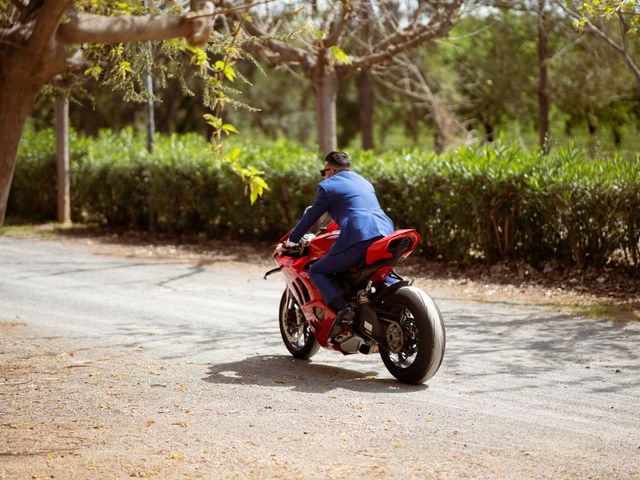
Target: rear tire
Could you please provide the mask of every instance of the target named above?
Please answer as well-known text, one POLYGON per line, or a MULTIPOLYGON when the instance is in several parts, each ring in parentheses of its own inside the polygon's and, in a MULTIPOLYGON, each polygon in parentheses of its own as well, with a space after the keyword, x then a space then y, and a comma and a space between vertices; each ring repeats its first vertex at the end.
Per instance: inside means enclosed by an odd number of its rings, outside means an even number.
POLYGON ((313 333, 309 324, 305 321, 304 316, 295 298, 290 294, 288 289, 285 289, 280 303, 279 314, 279 323, 281 335, 284 343, 289 352, 297 359, 309 359, 318 352, 320 345, 313 333))
POLYGON ((415 287, 408 286, 400 288, 384 300, 383 307, 386 311, 393 312, 394 322, 387 329, 387 342, 380 342, 380 354, 385 365, 389 372, 400 381, 409 384, 418 384, 423 383, 433 377, 438 370, 442 362, 445 350, 446 341, 444 324, 442 316, 437 306, 431 297, 421 290, 415 287))

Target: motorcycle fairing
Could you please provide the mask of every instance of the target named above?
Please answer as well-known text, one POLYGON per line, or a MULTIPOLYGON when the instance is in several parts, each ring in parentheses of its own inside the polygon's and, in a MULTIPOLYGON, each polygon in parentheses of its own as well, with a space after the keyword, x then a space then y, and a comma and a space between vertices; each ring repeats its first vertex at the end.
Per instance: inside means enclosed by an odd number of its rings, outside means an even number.
MULTIPOLYGON (((274 257, 285 277, 290 294, 295 297, 305 317, 311 326, 317 340, 324 347, 343 352, 338 344, 331 342, 328 334, 336 314, 325 305, 319 292, 309 277, 308 270, 310 264, 316 260, 326 255, 339 236, 340 231, 332 229, 318 235, 313 239, 299 256, 278 256, 274 257), (323 316, 317 313, 323 311, 323 316)), ((369 247, 364 261, 354 269, 360 274, 352 279, 362 276, 362 281, 370 279, 374 282, 384 281, 393 269, 394 265, 405 259, 415 248, 421 238, 415 230, 406 229, 396 231, 391 234, 376 241, 369 247)), ((353 281, 349 281, 352 287, 356 286, 353 281)), ((344 274, 349 276, 351 272, 344 274)))
POLYGON ((376 241, 368 248, 365 261, 368 266, 373 264, 381 260, 390 259, 397 259, 396 263, 398 263, 406 258, 416 247, 420 239, 419 234, 413 229, 402 229, 395 231, 391 234, 376 241))

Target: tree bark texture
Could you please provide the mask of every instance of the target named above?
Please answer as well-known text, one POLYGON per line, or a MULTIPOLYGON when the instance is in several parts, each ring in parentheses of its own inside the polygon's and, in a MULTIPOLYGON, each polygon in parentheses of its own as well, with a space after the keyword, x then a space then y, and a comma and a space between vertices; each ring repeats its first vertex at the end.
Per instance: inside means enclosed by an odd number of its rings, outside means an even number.
POLYGON ((358 81, 360 101, 360 124, 362 147, 365 150, 374 149, 374 144, 373 128, 374 120, 374 98, 373 75, 369 70, 364 70, 360 72, 358 81))
POLYGON ((548 89, 548 74, 547 61, 549 56, 548 51, 547 34, 545 26, 545 15, 544 11, 546 0, 538 0, 538 46, 539 68, 539 86, 538 90, 539 110, 539 119, 538 123, 539 139, 539 144, 544 154, 548 154, 550 145, 549 130, 549 113, 550 103, 548 89))
POLYGON ((70 184, 69 155, 69 98, 66 96, 55 100, 55 115, 57 158, 57 213, 58 221, 65 224, 71 223, 70 184))
POLYGON ((328 68, 324 68, 321 72, 312 77, 312 82, 315 95, 317 136, 318 145, 321 153, 326 154, 337 149, 336 116, 336 102, 338 83, 338 78, 336 72, 328 68))
MULTIPOLYGON (((80 12, 72 12, 68 17, 68 21, 60 26, 58 33, 61 40, 67 43, 115 43, 165 40, 184 36, 190 44, 196 45, 205 44, 211 33, 211 22, 210 18, 185 15, 172 15, 160 14, 136 16, 107 17, 80 12)), ((203 15, 212 14, 214 10, 213 2, 207 1, 203 5, 199 13, 203 15)))

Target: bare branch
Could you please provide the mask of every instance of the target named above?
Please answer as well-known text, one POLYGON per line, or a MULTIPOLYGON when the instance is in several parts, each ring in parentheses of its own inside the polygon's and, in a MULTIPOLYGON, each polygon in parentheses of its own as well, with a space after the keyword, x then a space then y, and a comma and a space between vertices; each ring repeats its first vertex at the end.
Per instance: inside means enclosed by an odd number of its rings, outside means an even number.
POLYGON ((613 39, 600 29, 588 19, 582 17, 573 11, 564 6, 562 2, 555 2, 563 11, 569 15, 575 20, 582 20, 586 21, 585 26, 587 26, 589 30, 601 38, 615 50, 619 53, 624 55, 624 48, 616 43, 613 39))
POLYGON ((338 44, 344 29, 345 24, 348 19, 351 15, 352 11, 351 6, 346 6, 344 0, 341 4, 340 11, 337 21, 330 34, 323 41, 323 45, 325 48, 333 46, 338 44))
POLYGON ((587 18, 584 18, 562 4, 562 2, 555 3, 564 11, 574 19, 582 21, 588 29, 602 39, 612 48, 620 54, 636 79, 636 87, 640 92, 640 68, 633 59, 629 52, 625 29, 625 22, 622 16, 620 18, 620 33, 622 38, 623 44, 619 44, 587 18))
POLYGON ((431 39, 441 37, 447 34, 455 22, 457 12, 463 0, 454 0, 453 2, 442 7, 438 11, 433 14, 435 21, 431 21, 412 30, 402 30, 388 36, 373 47, 374 54, 354 59, 349 67, 354 68, 367 68, 372 65, 386 61, 390 59, 399 53, 406 51, 418 45, 431 39))
MULTIPOLYGON (((409 50, 420 44, 432 39, 441 37, 447 34, 453 25, 455 21, 454 17, 457 7, 447 11, 440 19, 438 23, 424 26, 414 32, 405 32, 399 35, 391 41, 388 37, 382 43, 389 46, 382 50, 378 46, 374 47, 375 53, 362 57, 353 59, 350 65, 342 67, 348 69, 366 69, 376 64, 384 62, 389 60, 399 53, 409 50)), ((460 0, 456 0, 456 4, 460 4, 460 0)))
POLYGON ((246 11, 250 8, 255 6, 266 5, 274 2, 276 0, 261 0, 253 3, 235 7, 226 6, 222 9, 218 10, 213 13, 192 13, 190 18, 204 18, 223 14, 228 15, 234 12, 246 11))
POLYGON ((630 30, 630 26, 627 21, 621 13, 622 12, 618 12, 619 22, 619 28, 620 34, 622 41, 622 45, 626 55, 629 51, 628 32, 630 30))
MULTIPOLYGON (((258 37, 259 41, 252 40, 243 44, 243 48, 255 55, 264 57, 274 66, 284 63, 289 62, 299 63, 306 73, 311 71, 312 65, 311 57, 303 50, 276 39, 270 38, 268 34, 255 23, 246 18, 242 18, 244 24, 244 28, 252 37, 258 37)), ((240 20, 240 15, 235 11, 231 10, 227 10, 228 6, 223 0, 221 0, 216 3, 225 10, 229 12, 232 17, 240 20)))
POLYGON ((413 17, 410 23, 409 29, 415 29, 423 13, 424 13, 427 2, 421 1, 418 2, 418 7, 416 8, 414 12, 413 17))
POLYGON ((334 20, 335 14, 335 8, 334 10, 331 0, 329 3, 331 8, 329 8, 329 12, 325 18, 322 23, 321 29, 323 32, 325 37, 329 36, 329 33, 330 27, 334 20))
POLYGON ((158 14, 139 16, 131 16, 109 17, 74 11, 68 16, 68 22, 60 26, 58 33, 59 39, 66 43, 117 43, 137 41, 154 41, 180 37, 185 37, 189 43, 196 45, 206 43, 212 31, 211 20, 206 18, 201 18, 203 14, 213 14, 213 3, 208 0, 196 14, 174 15, 158 14))
MULTIPOLYGON (((419 24, 421 16, 424 14, 425 2, 419 2, 418 6, 414 12, 410 24, 404 28, 397 26, 392 30, 395 32, 389 35, 376 44, 374 50, 381 51, 385 50, 391 46, 406 42, 409 38, 413 37, 430 28, 432 24, 440 23, 441 18, 449 16, 454 12, 456 12, 462 3, 462 0, 456 0, 450 4, 442 5, 437 11, 432 14, 435 20, 431 19, 425 24, 419 24)), ((393 18, 393 16, 389 13, 388 17, 393 18)))
POLYGON ((529 12, 534 10, 533 8, 529 8, 526 4, 518 4, 517 2, 497 0, 494 0, 489 2, 487 6, 504 10, 508 10, 529 12))
POLYGON ((283 42, 273 40, 269 40, 264 44, 254 41, 245 42, 241 47, 254 56, 261 57, 274 67, 283 64, 292 63, 296 63, 301 65, 306 75, 311 67, 310 60, 301 60, 293 47, 285 48, 289 46, 283 42))

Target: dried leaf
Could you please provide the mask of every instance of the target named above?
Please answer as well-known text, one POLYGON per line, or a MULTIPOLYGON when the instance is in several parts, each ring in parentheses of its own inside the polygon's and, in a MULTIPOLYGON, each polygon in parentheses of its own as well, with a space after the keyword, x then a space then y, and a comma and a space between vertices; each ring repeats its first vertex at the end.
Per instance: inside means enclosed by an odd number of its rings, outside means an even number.
POLYGON ((169 460, 180 461, 184 461, 186 457, 184 456, 186 455, 178 454, 172 454, 168 456, 165 458, 169 460))

